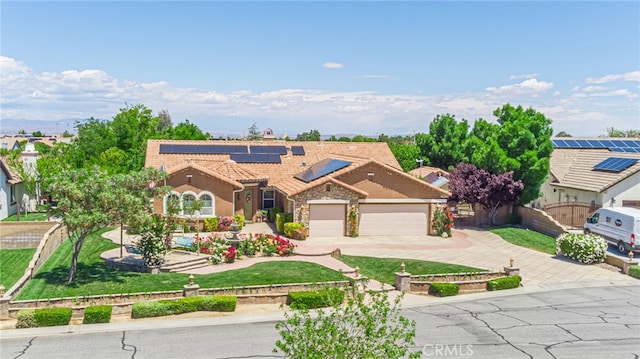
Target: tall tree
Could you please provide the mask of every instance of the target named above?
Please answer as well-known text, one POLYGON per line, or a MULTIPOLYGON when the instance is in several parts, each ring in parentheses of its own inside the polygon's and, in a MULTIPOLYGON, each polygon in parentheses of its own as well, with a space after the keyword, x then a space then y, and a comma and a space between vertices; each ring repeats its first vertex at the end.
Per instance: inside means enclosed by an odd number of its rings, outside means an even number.
POLYGON ((185 120, 174 127, 171 132, 170 138, 176 140, 205 140, 210 138, 209 134, 203 133, 201 129, 197 125, 190 123, 188 119, 185 120))
POLYGON ((168 111, 169 110, 163 109, 158 114, 159 122, 158 127, 158 131, 162 132, 163 131, 172 127, 173 126, 172 119, 168 111))
POLYGON ((416 135, 416 141, 421 150, 423 156, 428 157, 430 165, 447 170, 454 167, 459 163, 467 160, 464 150, 464 146, 469 129, 468 122, 464 119, 459 122, 456 120, 454 115, 447 114, 445 115, 437 115, 430 125, 428 134, 420 134, 416 135))
POLYGON ((572 135, 564 131, 561 131, 556 134, 556 137, 572 137, 572 135))
POLYGON ((137 171, 143 168, 146 151, 147 140, 160 138, 161 134, 158 130, 160 123, 160 118, 153 115, 152 111, 143 105, 139 104, 137 105, 128 105, 117 114, 110 123, 110 126, 116 136, 117 142, 117 147, 127 153, 129 157, 128 170, 137 171))
POLYGON ((49 193, 59 201, 54 213, 60 216, 69 233, 69 239, 72 245, 72 257, 68 282, 73 283, 76 275, 78 256, 85 240, 88 235, 103 227, 120 221, 122 217, 137 218, 143 214, 151 212, 149 199, 158 196, 164 192, 164 187, 150 185, 160 183, 162 176, 160 172, 147 168, 142 171, 109 176, 96 166, 91 169, 64 170, 47 182, 49 193))
POLYGON ((502 206, 516 202, 523 192, 523 182, 513 180, 513 172, 506 172, 498 174, 492 173, 468 163, 461 163, 450 173, 449 180, 449 184, 451 195, 451 200, 475 204, 480 204, 484 210, 490 214, 491 225, 496 223, 496 215, 498 211, 502 206))
POLYGON ((296 136, 296 141, 319 141, 321 140, 321 136, 319 131, 314 129, 308 132, 304 132, 296 136))
POLYGON ((422 159, 420 148, 416 145, 412 144, 397 144, 393 145, 390 145, 390 149, 402 167, 403 171, 407 172, 412 170, 416 168, 418 165, 417 159, 418 160, 422 159))
POLYGON ((248 134, 246 137, 247 140, 254 141, 259 141, 263 139, 263 135, 258 131, 258 128, 257 123, 253 123, 248 130, 248 134))
POLYGON ((553 147, 551 140, 553 132, 551 125, 552 121, 532 108, 524 109, 520 106, 516 107, 507 104, 493 112, 500 126, 496 138, 499 145, 505 152, 508 159, 506 170, 513 171, 514 180, 520 180, 524 185, 524 190, 518 203, 523 204, 531 202, 540 196, 540 187, 547 177, 550 169, 550 157, 553 147))
POLYGON ((84 154, 83 158, 76 159, 81 163, 76 163, 76 168, 89 167, 100 164, 100 155, 111 147, 117 147, 118 140, 108 121, 91 118, 83 122, 76 122, 75 127, 79 136, 74 140, 74 144, 80 153, 84 154))

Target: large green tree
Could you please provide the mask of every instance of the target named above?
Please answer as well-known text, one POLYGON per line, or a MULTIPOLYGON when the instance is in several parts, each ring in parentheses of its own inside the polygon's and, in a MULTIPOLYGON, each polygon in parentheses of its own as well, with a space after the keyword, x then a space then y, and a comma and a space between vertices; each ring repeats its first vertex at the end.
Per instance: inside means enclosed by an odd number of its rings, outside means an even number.
POLYGON ((151 211, 150 204, 150 199, 158 196, 165 192, 165 188, 157 185, 163 178, 161 173, 153 169, 148 169, 127 174, 109 175, 98 167, 88 169, 80 169, 64 170, 56 174, 48 181, 46 190, 57 200, 57 205, 54 210, 54 214, 61 216, 62 220, 68 231, 70 241, 72 245, 72 258, 69 273, 68 283, 74 282, 76 276, 78 256, 86 237, 97 230, 111 224, 121 222, 123 218, 140 218, 151 211))
POLYGON ((206 140, 210 138, 210 136, 208 133, 204 133, 198 126, 192 123, 188 119, 184 119, 186 120, 180 123, 170 130, 171 133, 169 137, 170 139, 179 140, 206 140))
POLYGON ((456 120, 454 115, 447 114, 445 115, 437 115, 430 125, 428 134, 416 134, 416 140, 417 144, 420 148, 423 156, 429 159, 429 165, 447 170, 453 168, 459 163, 467 160, 464 150, 464 145, 468 134, 469 128, 468 122, 464 119, 459 122, 456 120))
POLYGON ((313 129, 308 132, 304 132, 296 136, 296 141, 320 141, 321 139, 321 135, 319 131, 315 129, 313 129))
POLYGON ((125 152, 129 155, 128 162, 128 170, 140 170, 144 165, 147 140, 161 138, 161 133, 158 129, 160 126, 161 121, 159 117, 153 115, 152 110, 140 104, 134 106, 129 105, 121 110, 113 119, 110 123, 110 126, 117 139, 117 147, 125 152))

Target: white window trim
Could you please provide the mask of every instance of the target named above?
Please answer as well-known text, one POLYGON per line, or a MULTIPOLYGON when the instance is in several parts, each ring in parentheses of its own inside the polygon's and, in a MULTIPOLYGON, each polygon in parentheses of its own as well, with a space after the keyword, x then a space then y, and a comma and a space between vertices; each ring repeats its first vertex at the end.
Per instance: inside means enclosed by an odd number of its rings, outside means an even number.
POLYGON ((216 208, 215 204, 215 200, 216 198, 211 192, 207 191, 203 191, 196 197, 199 201, 199 199, 205 195, 206 195, 210 196, 211 200, 211 214, 202 214, 202 209, 201 212, 201 217, 215 217, 216 213, 215 208, 216 208))

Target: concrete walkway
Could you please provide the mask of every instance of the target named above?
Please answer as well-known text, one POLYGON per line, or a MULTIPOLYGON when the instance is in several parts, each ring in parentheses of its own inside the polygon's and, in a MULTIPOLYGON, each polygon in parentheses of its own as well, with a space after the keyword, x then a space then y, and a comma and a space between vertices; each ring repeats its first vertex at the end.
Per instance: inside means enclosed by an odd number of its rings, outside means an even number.
MULTIPOLYGON (((195 269, 187 273, 204 274, 247 267, 258 262, 278 260, 299 260, 316 263, 337 270, 341 270, 346 273, 351 273, 354 269, 327 254, 339 248, 343 254, 351 255, 425 260, 464 265, 489 270, 500 270, 505 266, 509 266, 510 259, 514 259, 514 267, 518 267, 523 278, 523 285, 539 285, 559 283, 594 282, 618 282, 637 283, 638 280, 623 274, 617 269, 604 264, 592 265, 585 265, 565 258, 547 254, 510 244, 487 230, 472 228, 454 229, 452 238, 443 238, 431 236, 367 236, 355 238, 337 237, 309 238, 305 241, 296 241, 298 257, 259 257, 242 259, 230 264, 216 265, 195 269)), ((273 233, 272 223, 254 223, 246 225, 241 232, 246 233, 273 233)), ((105 237, 119 243, 119 229, 105 233, 105 237)), ((125 235, 124 243, 130 243, 136 237, 125 235)), ((406 267, 407 272, 411 272, 411 267, 406 267)))

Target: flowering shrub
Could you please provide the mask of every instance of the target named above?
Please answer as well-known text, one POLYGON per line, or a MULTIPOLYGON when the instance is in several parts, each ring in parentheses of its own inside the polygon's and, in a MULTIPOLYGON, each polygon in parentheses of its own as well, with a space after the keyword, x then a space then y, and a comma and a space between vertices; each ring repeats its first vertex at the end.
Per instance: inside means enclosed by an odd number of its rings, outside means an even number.
POLYGON ((231 226, 231 224, 233 224, 235 220, 233 217, 221 216, 219 218, 218 216, 219 226, 219 230, 224 231, 229 230, 231 226))
POLYGON ((274 240, 274 244, 276 245, 275 250, 280 256, 286 256, 294 254, 295 249, 296 245, 289 240, 290 239, 283 238, 277 235, 274 240))
POLYGON ((563 233, 556 240, 557 249, 556 250, 558 254, 562 254, 573 259, 587 264, 604 262, 606 257, 607 243, 602 237, 592 234, 577 234, 563 233))
POLYGON ((235 248, 231 247, 224 252, 223 251, 223 256, 226 263, 233 263, 235 260, 237 256, 237 252, 235 248))
POLYGON ((454 217, 451 211, 448 206, 444 206, 436 209, 433 216, 433 222, 432 226, 433 228, 439 236, 446 232, 448 237, 451 237, 451 230, 454 226, 454 217))

